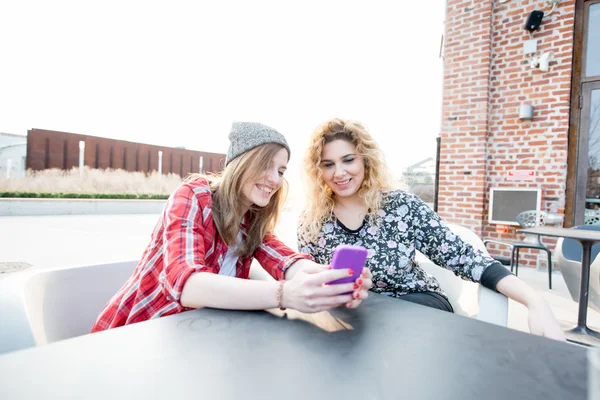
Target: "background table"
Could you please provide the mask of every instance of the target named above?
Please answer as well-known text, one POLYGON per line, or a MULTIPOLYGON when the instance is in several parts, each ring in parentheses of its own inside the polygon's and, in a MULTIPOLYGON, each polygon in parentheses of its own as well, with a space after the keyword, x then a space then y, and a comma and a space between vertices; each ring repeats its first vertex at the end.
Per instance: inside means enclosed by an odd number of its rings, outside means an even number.
POLYGON ((582 270, 581 277, 579 301, 578 323, 576 327, 566 332, 569 339, 575 341, 588 344, 600 344, 600 333, 587 327, 587 315, 591 259, 591 251, 593 244, 600 241, 600 231, 596 231, 551 227, 539 227, 523 229, 517 231, 527 234, 535 234, 544 236, 557 237, 572 239, 579 241, 582 246, 582 255, 581 266, 582 270))
POLYGON ((0 399, 212 399, 466 399, 585 399, 587 391, 586 355, 584 347, 554 341, 395 299, 373 295, 356 310, 338 309, 333 312, 305 316, 291 311, 287 319, 265 312, 248 312, 201 309, 0 356, 0 399))

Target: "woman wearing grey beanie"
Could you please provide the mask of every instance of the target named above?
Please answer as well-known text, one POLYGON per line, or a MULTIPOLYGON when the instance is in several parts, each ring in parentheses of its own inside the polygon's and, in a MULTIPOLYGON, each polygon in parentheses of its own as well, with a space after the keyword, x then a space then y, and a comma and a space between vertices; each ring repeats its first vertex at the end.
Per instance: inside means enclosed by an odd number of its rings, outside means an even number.
POLYGON ((353 283, 326 285, 326 283, 352 275, 352 270, 332 270, 327 266, 314 263, 309 255, 294 252, 272 234, 285 198, 287 183, 283 176, 289 160, 290 150, 286 140, 278 131, 263 124, 247 122, 235 122, 229 135, 230 143, 225 170, 216 177, 191 176, 171 195, 154 231, 150 242, 133 274, 103 309, 92 330, 94 332, 186 311, 192 308, 207 307, 226 309, 248 309, 290 308, 305 312, 316 312, 344 305, 350 308, 356 307, 368 296, 367 292, 372 285, 370 272, 365 269, 360 277, 353 283), (248 280, 251 262, 255 258, 276 281, 248 280))

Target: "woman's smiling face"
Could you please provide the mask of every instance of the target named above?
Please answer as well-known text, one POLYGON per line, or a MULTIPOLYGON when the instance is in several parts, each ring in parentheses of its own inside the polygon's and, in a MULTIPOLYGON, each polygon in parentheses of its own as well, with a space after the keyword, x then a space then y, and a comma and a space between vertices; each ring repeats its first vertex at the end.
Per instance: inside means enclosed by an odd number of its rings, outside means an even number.
POLYGON ((357 152, 356 147, 351 143, 342 139, 338 139, 323 145, 321 167, 323 171, 323 179, 326 185, 339 197, 350 197, 356 195, 363 182, 365 174, 364 160, 357 152))

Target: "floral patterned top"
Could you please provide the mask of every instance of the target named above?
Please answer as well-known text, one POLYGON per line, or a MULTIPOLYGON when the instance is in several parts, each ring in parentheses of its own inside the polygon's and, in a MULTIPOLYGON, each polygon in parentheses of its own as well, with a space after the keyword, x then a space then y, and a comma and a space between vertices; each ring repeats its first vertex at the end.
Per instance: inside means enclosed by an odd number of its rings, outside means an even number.
POLYGON ((341 244, 362 246, 369 250, 366 265, 373 274, 373 286, 372 291, 394 297, 398 297, 407 293, 429 291, 436 292, 447 298, 436 279, 424 271, 415 260, 415 251, 419 250, 433 262, 450 270, 465 280, 480 282, 483 272, 489 266, 496 264, 505 270, 496 260, 465 242, 450 230, 437 214, 417 196, 399 190, 385 193, 381 208, 370 222, 367 217, 359 229, 355 230, 348 229, 333 215, 325 220, 316 242, 307 242, 299 235, 299 251, 312 255, 317 263, 329 264, 335 249, 341 244))

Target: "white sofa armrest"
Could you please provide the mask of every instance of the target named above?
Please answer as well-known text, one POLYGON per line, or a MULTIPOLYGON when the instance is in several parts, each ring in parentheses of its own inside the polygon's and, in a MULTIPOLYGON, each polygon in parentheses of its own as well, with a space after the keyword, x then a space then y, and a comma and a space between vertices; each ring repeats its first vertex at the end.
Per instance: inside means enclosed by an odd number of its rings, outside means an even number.
MULTIPOLYGON (((507 326, 508 310, 508 299, 503 295, 487 288, 479 284, 463 280, 447 269, 437 266, 421 253, 417 252, 417 260, 426 272, 434 276, 439 282, 441 287, 447 294, 456 314, 468 316, 483 321, 492 323, 503 326, 507 326)), ((476 248, 488 254, 486 247, 481 240, 474 232, 467 228, 456 224, 448 224, 449 228, 463 240, 467 242, 476 248)))
POLYGON ((429 274, 435 277, 442 289, 447 295, 455 313, 488 322, 503 326, 507 326, 508 303, 507 298, 503 295, 476 283, 463 280, 452 272, 435 264, 420 253, 417 253, 417 261, 424 270, 429 274))

